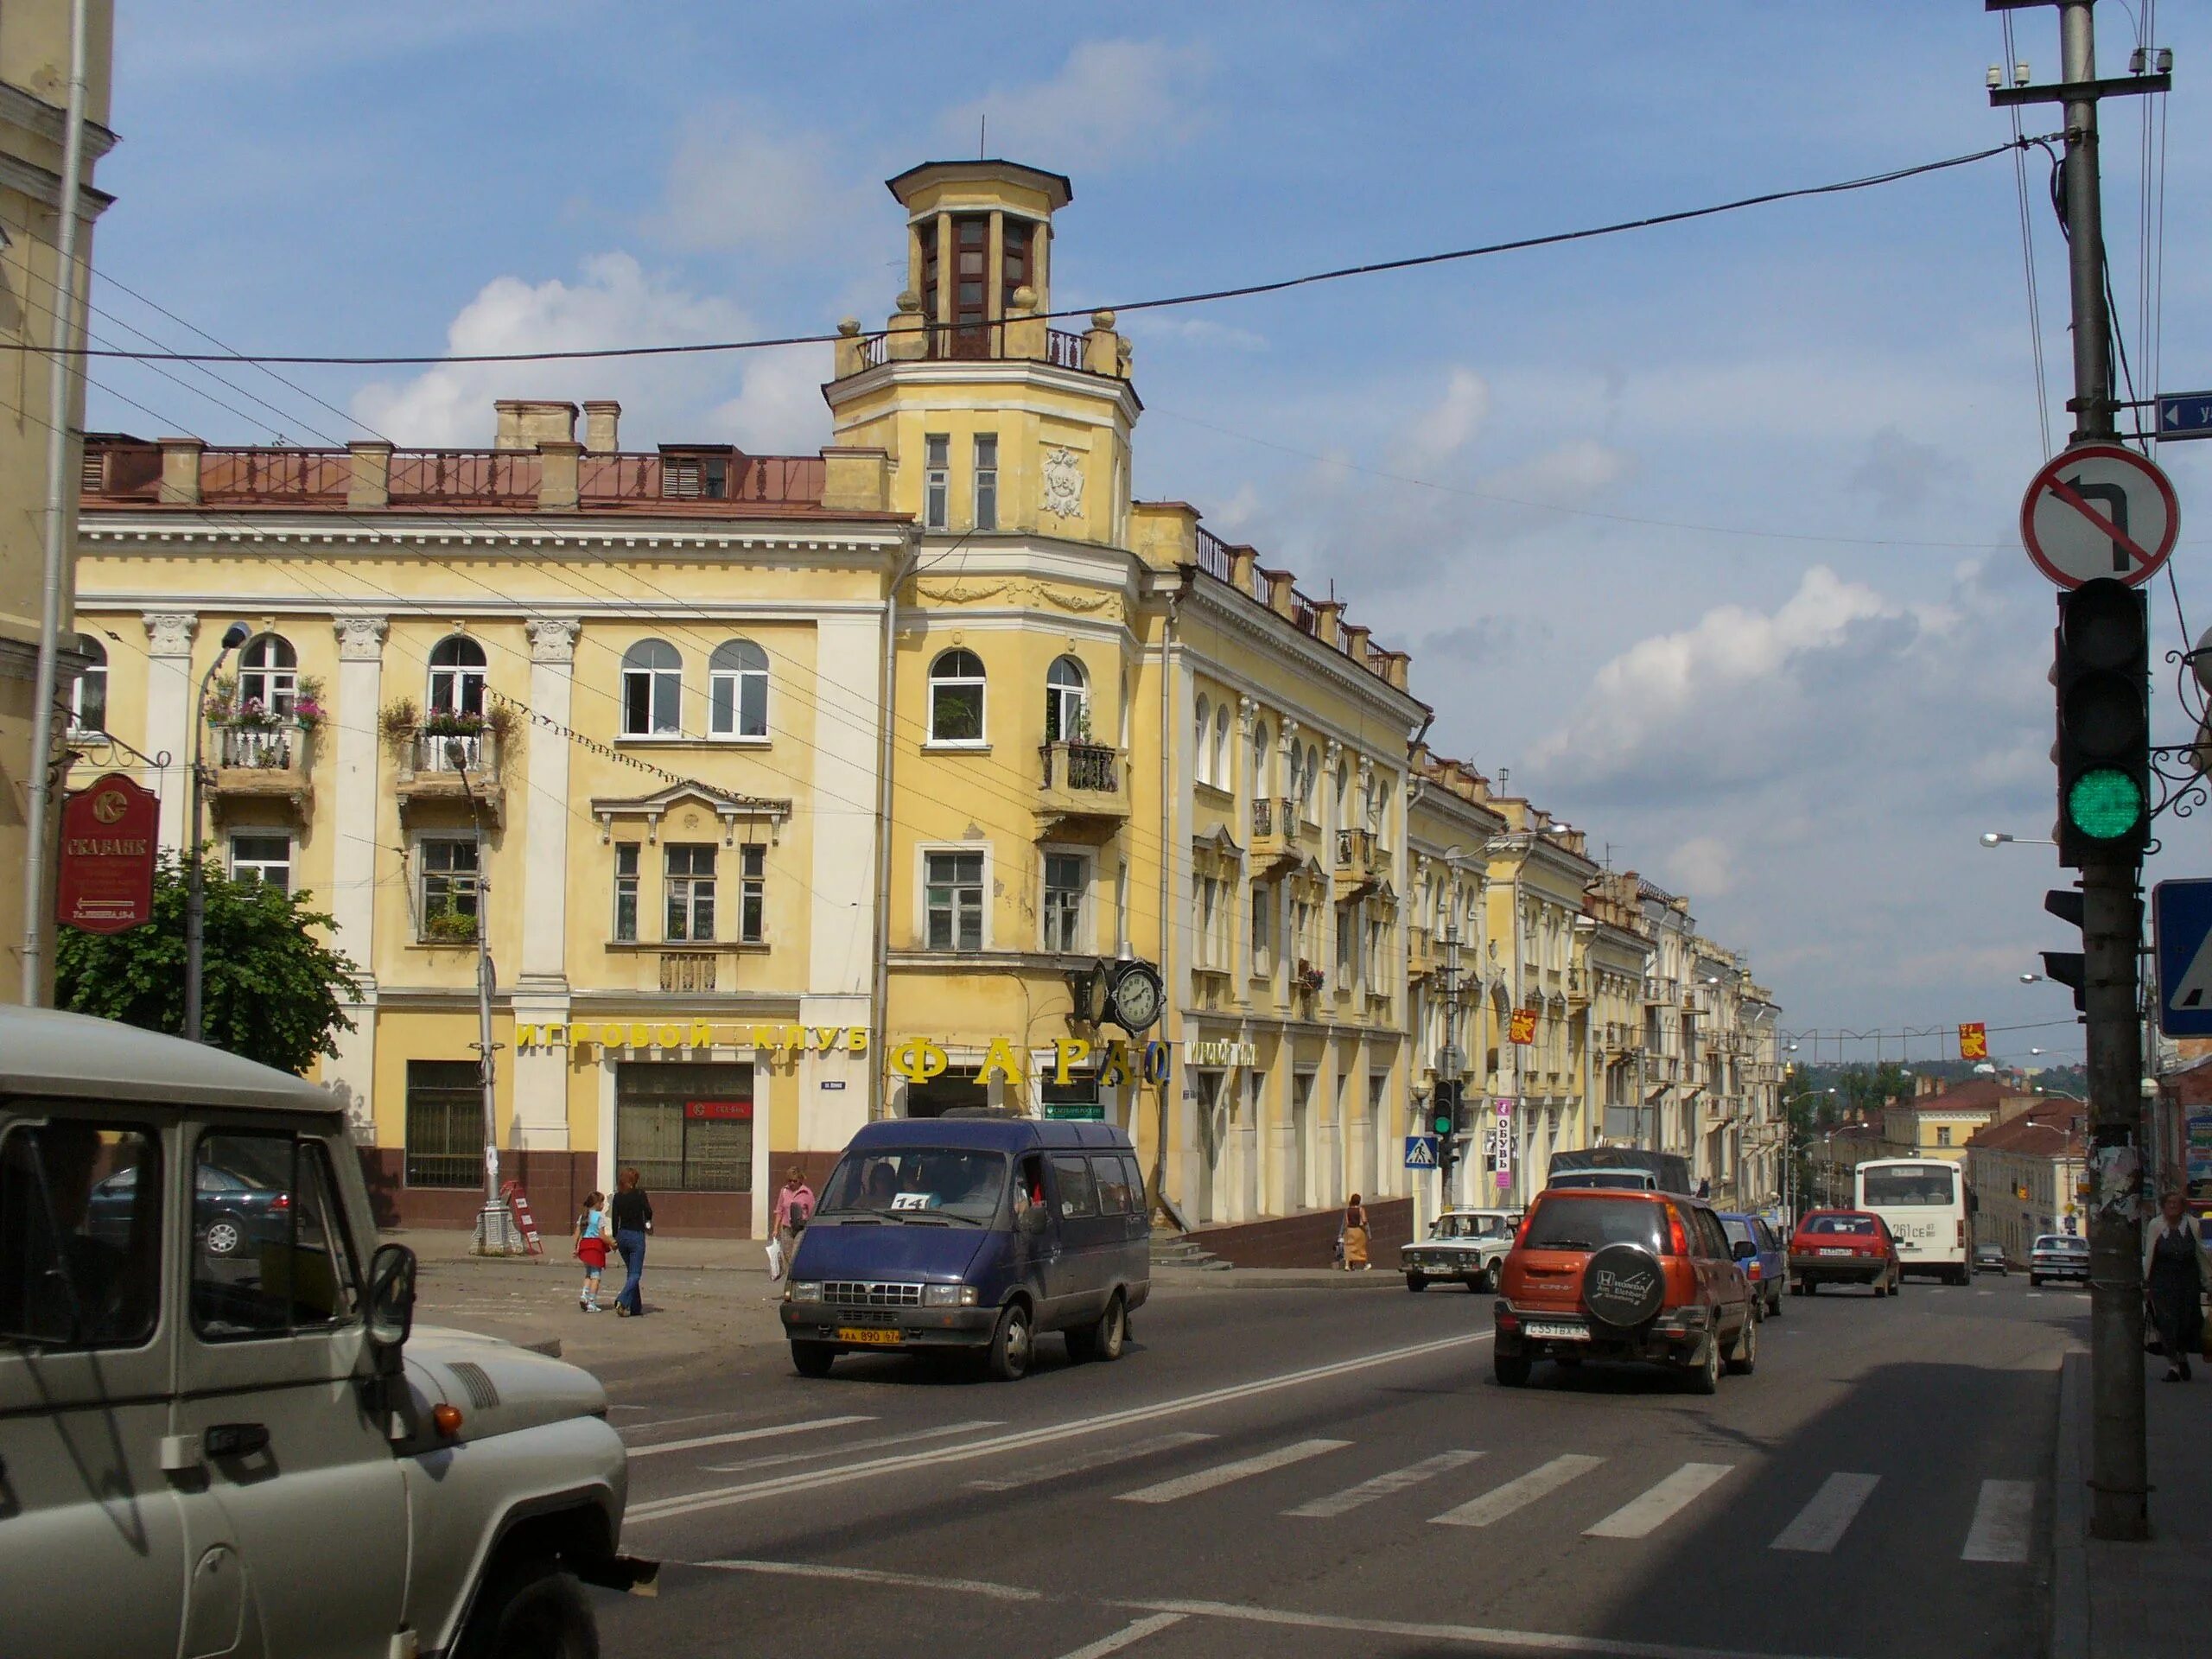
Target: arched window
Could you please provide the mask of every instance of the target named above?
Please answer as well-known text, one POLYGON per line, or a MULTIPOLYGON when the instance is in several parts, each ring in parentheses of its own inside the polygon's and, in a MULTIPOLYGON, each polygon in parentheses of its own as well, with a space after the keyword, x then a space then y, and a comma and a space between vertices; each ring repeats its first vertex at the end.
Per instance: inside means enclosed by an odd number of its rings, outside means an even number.
POLYGON ((984 740, 985 676, 982 660, 969 650, 957 648, 940 654, 930 669, 930 741, 943 743, 980 743, 984 740))
POLYGON ((1334 780, 1335 810, 1337 826, 1341 829, 1352 827, 1346 817, 1346 811, 1350 776, 1348 763, 1340 760, 1334 780))
POLYGON ((1263 799, 1269 794, 1271 747, 1268 729, 1265 722, 1256 723, 1254 730, 1253 747, 1252 793, 1255 799, 1263 799))
POLYGON ((1217 707, 1213 738, 1213 779, 1217 786, 1227 789, 1231 786, 1229 742, 1230 710, 1225 699, 1217 707))
POLYGON ((682 657, 672 645, 654 638, 639 641, 626 651, 622 660, 622 735, 627 737, 680 736, 682 657))
POLYGON ((709 735, 719 738, 766 738, 768 734, 768 658, 764 650, 751 641, 741 639, 727 641, 715 649, 709 664, 709 735))
POLYGON ((480 715, 483 714, 486 659, 482 646, 468 637, 455 635, 443 639, 434 647, 429 657, 428 712, 480 715))
POLYGON ((1046 709, 1046 741, 1091 742, 1087 677, 1080 660, 1064 654, 1050 665, 1047 675, 1046 709))
POLYGON ((1208 698, 1202 693, 1196 697, 1194 722, 1195 736, 1193 766, 1197 780, 1203 783, 1213 782, 1211 745, 1211 709, 1208 698))
POLYGON ((1309 820, 1313 818, 1313 801, 1317 789, 1320 759, 1318 748, 1309 745, 1306 751, 1300 791, 1301 815, 1309 820))
POLYGON ((296 652, 280 634, 262 634, 247 642, 239 658, 238 695, 241 709, 256 703, 270 715, 289 715, 296 697, 297 680, 296 652))
POLYGON ((91 636, 79 636, 80 649, 92 661, 73 683, 70 696, 70 730, 79 734, 102 734, 105 733, 108 669, 105 648, 91 636))

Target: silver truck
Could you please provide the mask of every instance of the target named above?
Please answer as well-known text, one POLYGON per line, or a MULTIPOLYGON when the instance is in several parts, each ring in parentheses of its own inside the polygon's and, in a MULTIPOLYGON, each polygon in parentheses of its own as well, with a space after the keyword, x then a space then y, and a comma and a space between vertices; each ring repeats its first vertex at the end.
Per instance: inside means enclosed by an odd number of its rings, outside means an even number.
POLYGON ((1501 1265, 1510 1249, 1520 1218, 1519 1211, 1456 1208, 1444 1213, 1433 1223, 1427 1238, 1402 1246, 1401 1262, 1409 1292, 1423 1292, 1430 1283, 1440 1281, 1461 1282, 1478 1294, 1496 1290, 1501 1265))
POLYGON ((499 1341, 412 1325, 416 1263, 404 1245, 377 1243, 366 1191, 337 1104, 322 1089, 219 1051, 101 1020, 44 1010, 0 1007, 0 1602, 8 1649, 49 1659, 221 1656, 588 1659, 599 1652, 594 1612, 581 1584, 650 1592, 655 1565, 620 1554, 627 1465, 598 1382, 578 1369, 499 1341))

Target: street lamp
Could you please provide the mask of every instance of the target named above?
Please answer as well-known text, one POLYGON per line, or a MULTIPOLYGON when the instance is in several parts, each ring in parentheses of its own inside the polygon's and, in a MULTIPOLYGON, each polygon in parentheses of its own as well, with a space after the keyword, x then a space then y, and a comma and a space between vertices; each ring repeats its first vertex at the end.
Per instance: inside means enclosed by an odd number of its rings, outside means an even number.
POLYGON ((474 1254, 508 1255, 519 1253, 521 1243, 503 1188, 497 1136, 495 1049, 493 1039, 492 1001, 496 976, 488 945, 487 862, 479 804, 467 773, 468 748, 457 736, 446 738, 442 751, 448 768, 458 775, 469 805, 476 846, 476 936, 478 946, 477 986, 480 1021, 479 1048, 484 1154, 485 1201, 480 1211, 472 1247, 474 1254))
POLYGON ((2018 976, 2019 983, 2031 984, 2044 982, 2044 976, 2024 971, 2018 976))
POLYGON ((2056 846, 2056 842, 2044 838, 2019 836, 2005 832, 1986 831, 1980 836, 1980 844, 1986 849, 1993 849, 2004 844, 2029 844, 2056 846))
POLYGON ((245 623, 233 621, 221 636, 217 654, 199 683, 193 709, 193 742, 189 791, 188 879, 185 925, 187 954, 183 1035, 193 1042, 204 1042, 204 863, 201 846, 203 816, 203 741, 206 724, 205 706, 208 688, 227 656, 247 641, 251 632, 245 623))

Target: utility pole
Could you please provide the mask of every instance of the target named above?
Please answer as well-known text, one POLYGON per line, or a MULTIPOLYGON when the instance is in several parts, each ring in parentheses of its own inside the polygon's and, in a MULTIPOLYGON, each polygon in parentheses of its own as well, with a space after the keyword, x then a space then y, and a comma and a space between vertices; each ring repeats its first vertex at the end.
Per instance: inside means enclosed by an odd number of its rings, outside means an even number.
MULTIPOLYGON (((2089 1532, 2101 1540, 2140 1540, 2148 1536, 2140 1245, 2142 1026, 2138 990, 2138 944, 2141 931, 2139 837, 2102 848, 2072 832, 2069 802, 2060 801, 2062 860, 2080 868, 2087 1065, 2095 1192, 2089 1217, 2092 1419, 2089 1532)), ((2057 102, 2063 111, 2063 210, 2069 249, 2075 393, 2065 406, 2075 414, 2072 445, 2117 438, 2100 194, 2097 102, 2101 96, 2165 91, 2171 77, 2142 73, 2099 82, 2094 56, 2094 0, 2056 0, 2060 31, 2061 83, 2044 86, 1991 85, 1993 105, 2057 102)), ((2031 0, 1985 0, 1989 10, 2017 9, 2031 0)), ((2061 712, 2062 745, 2069 728, 2061 712)))
POLYGON ((1437 1099, 1440 1104, 1448 1100, 1449 1112, 1436 1111, 1435 1124, 1445 1125, 1448 1118, 1449 1132, 1439 1134, 1440 1216, 1452 1207, 1452 1177, 1459 1161, 1459 1137, 1463 1121, 1465 1056, 1459 1039, 1461 988, 1460 943, 1454 905, 1455 918, 1447 921, 1444 941, 1446 957, 1443 968, 1444 1042, 1435 1059, 1437 1099))

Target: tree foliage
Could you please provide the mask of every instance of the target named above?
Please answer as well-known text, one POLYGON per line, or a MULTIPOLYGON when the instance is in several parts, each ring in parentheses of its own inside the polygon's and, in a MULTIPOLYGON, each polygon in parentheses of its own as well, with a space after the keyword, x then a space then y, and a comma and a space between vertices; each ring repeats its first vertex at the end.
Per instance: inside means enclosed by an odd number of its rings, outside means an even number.
MULTIPOLYGON (((312 930, 333 926, 332 917, 308 908, 307 892, 289 893, 255 877, 235 881, 210 859, 205 865, 204 1030, 208 1044, 297 1075, 321 1056, 334 1056, 336 1033, 354 1029, 341 1006, 359 998, 355 963, 320 940, 312 930)), ((186 960, 185 923, 188 878, 181 855, 165 852, 156 869, 153 920, 147 925, 110 936, 61 928, 56 954, 56 1003, 65 1008, 171 1034, 182 1034, 186 960)))

